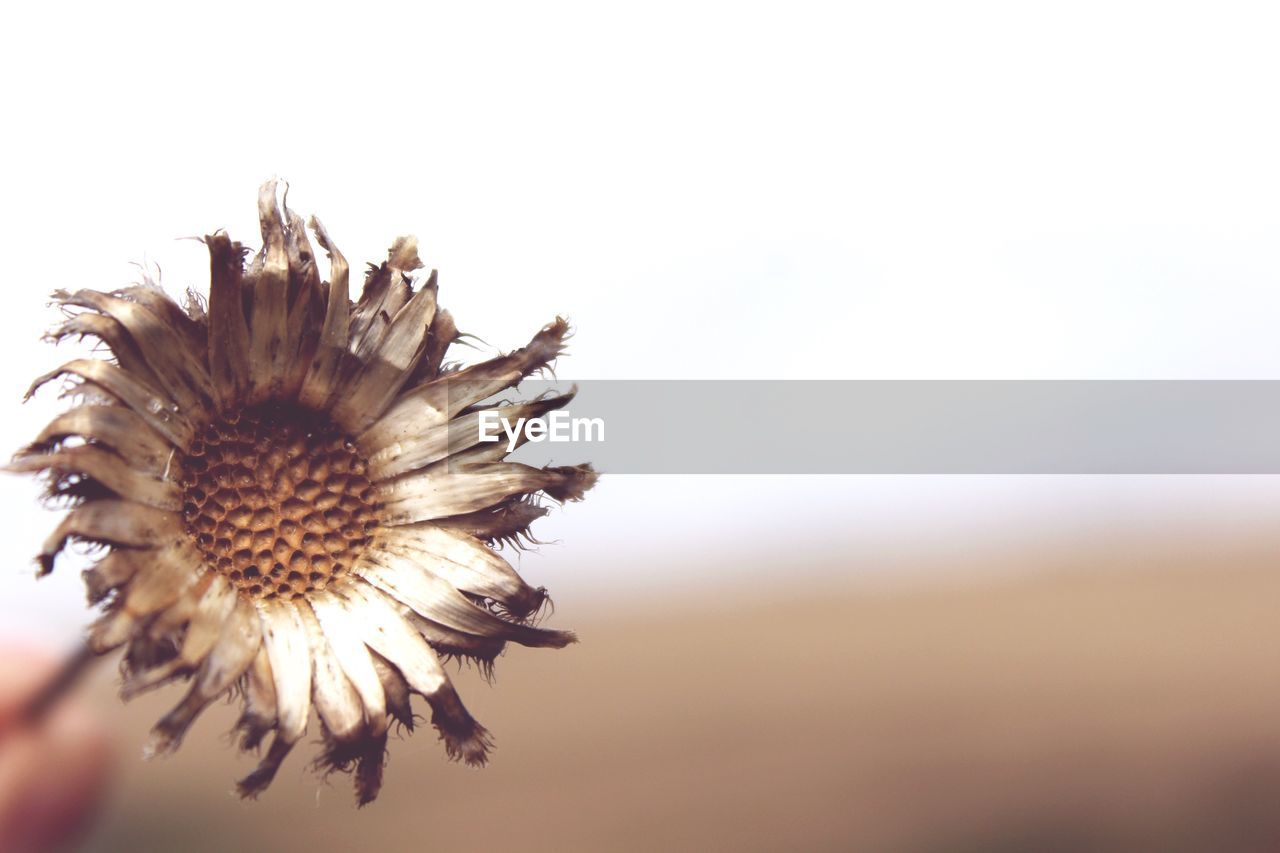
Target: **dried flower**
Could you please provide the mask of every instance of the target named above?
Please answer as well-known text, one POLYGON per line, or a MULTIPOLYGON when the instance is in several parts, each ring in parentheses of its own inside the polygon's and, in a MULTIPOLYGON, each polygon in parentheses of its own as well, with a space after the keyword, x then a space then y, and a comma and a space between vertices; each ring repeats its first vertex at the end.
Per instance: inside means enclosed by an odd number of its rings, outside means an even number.
MULTIPOLYGON (((151 753, 174 750, 200 711, 222 695, 241 695, 240 746, 250 750, 274 732, 267 754, 237 788, 247 798, 264 790, 317 711, 324 744, 317 768, 354 772, 358 801, 372 801, 380 786, 390 720, 412 729, 411 693, 426 698, 449 757, 480 765, 491 746, 490 736, 464 708, 440 661, 454 656, 488 669, 507 642, 553 649, 574 641, 572 634, 531 625, 546 599, 545 590, 527 585, 490 545, 527 536, 529 523, 547 511, 535 499, 579 500, 596 478, 590 466, 536 468, 504 461, 506 445, 477 443, 476 419, 490 397, 549 365, 562 351, 569 327, 558 317, 521 350, 463 369, 444 366, 445 352, 459 336, 449 312, 437 308, 435 271, 415 292, 411 274, 421 267, 413 237, 398 238, 383 265, 370 267, 359 302, 348 300, 348 264, 315 218, 309 225, 330 259, 330 283, 322 283, 302 219, 277 201, 274 181, 261 188, 258 203, 264 246, 245 269, 246 250, 221 233, 204 238, 212 259, 208 310, 192 296, 184 310, 150 282, 109 293, 86 290, 54 294, 70 317, 50 338, 94 336, 110 347, 114 360, 77 359, 36 380, 31 391, 57 377, 67 377, 79 404, 50 423, 9 468, 48 474, 48 496, 71 501, 72 509, 43 547, 39 559, 44 573, 70 538, 108 547, 85 576, 90 598, 105 610, 90 632, 89 649, 99 655, 123 646, 123 695, 127 698, 175 679, 189 679, 189 691, 153 730, 151 753)), ((517 404, 493 404, 506 418, 539 415, 567 404, 571 394, 517 404)))

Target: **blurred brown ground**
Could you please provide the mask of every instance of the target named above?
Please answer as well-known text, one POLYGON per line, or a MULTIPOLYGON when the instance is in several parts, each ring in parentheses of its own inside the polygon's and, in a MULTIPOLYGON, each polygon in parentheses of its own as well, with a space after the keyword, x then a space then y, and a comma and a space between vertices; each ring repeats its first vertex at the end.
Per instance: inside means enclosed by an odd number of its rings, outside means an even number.
POLYGON ((86 850, 126 851, 551 850, 1280 851, 1280 535, 1266 531, 1237 540, 1116 536, 1016 549, 957 568, 943 557, 906 581, 855 584, 777 567, 777 589, 651 594, 629 605, 602 601, 589 612, 560 612, 553 623, 578 629, 583 642, 560 653, 515 649, 500 661, 493 689, 466 671, 458 678, 466 702, 499 739, 493 762, 480 771, 446 763, 430 728, 394 744, 384 790, 376 804, 356 811, 346 778, 320 783, 304 769, 313 746, 297 751, 260 802, 242 804, 229 790, 252 765, 221 739, 234 717, 231 708, 217 707, 198 723, 175 758, 146 763, 136 757, 150 724, 179 694, 174 688, 122 708, 104 671, 88 692, 118 728, 125 757, 113 801, 86 850))

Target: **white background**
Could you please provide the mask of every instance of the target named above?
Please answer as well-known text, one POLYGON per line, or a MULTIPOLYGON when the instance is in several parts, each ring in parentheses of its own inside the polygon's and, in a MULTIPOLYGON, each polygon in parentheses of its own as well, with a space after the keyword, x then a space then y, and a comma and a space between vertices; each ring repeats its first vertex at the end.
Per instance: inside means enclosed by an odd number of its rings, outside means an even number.
MULTIPOLYGON (((290 205, 321 217, 353 265, 379 260, 396 234, 417 233, 427 265, 440 268, 441 302, 492 351, 513 348, 559 312, 579 329, 558 375, 573 378, 1280 378, 1280 140, 1278 28, 1266 5, 1149 3, 794 4, 296 4, 23 4, 7 12, 0 53, 3 81, 2 234, 5 308, 0 314, 0 448, 17 449, 58 406, 51 392, 19 408, 28 379, 73 355, 37 340, 57 318, 45 301, 55 287, 113 288, 136 280, 141 262, 175 292, 206 283, 203 246, 181 238, 223 229, 256 246, 255 188, 273 174, 291 182, 290 205)), ((726 578, 734 553, 775 553, 803 572, 803 543, 834 536, 892 547, 1017 535, 1048 525, 1178 524, 1180 519, 1269 520, 1280 511, 1280 487, 1272 479, 673 478, 607 478, 589 500, 550 519, 543 535, 564 541, 523 558, 527 570, 565 599, 581 588, 604 594, 726 578)), ((74 566, 37 585, 29 559, 56 517, 34 506, 35 486, 11 477, 0 482, 0 622, 63 642, 85 615, 74 566)))

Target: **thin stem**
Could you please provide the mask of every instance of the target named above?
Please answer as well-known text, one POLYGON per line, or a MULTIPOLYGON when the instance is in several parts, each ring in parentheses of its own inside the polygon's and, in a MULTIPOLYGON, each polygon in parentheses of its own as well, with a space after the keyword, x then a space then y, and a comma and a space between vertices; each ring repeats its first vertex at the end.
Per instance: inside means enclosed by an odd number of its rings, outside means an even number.
POLYGON ((26 703, 21 712, 20 719, 25 723, 34 725, 40 723, 46 715, 71 688, 77 684, 80 678, 98 657, 87 643, 83 643, 61 666, 51 679, 26 703))

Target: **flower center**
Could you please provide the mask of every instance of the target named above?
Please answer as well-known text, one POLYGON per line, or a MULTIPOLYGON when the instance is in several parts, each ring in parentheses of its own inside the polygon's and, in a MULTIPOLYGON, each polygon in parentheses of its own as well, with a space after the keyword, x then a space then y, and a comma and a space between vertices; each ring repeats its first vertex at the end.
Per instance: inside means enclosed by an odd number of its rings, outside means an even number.
POLYGON ((367 475, 367 465, 350 438, 321 413, 290 405, 267 404, 225 414, 207 426, 180 461, 186 525, 211 568, 224 575, 244 595, 254 598, 297 597, 328 587, 346 574, 379 523, 380 510, 367 475))

